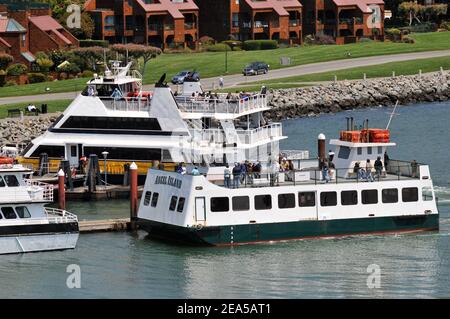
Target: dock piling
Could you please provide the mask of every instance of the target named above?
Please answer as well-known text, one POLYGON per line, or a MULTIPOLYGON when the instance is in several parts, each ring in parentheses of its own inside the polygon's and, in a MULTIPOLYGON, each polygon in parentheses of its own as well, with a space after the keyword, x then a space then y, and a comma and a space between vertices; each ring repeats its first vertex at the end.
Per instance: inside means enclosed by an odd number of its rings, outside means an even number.
POLYGON ((58 172, 58 205, 59 209, 65 209, 65 174, 63 170, 61 168, 58 172))
POLYGON ((136 229, 136 221, 138 209, 138 169, 137 165, 133 162, 130 166, 129 170, 130 174, 130 225, 132 230, 136 229))

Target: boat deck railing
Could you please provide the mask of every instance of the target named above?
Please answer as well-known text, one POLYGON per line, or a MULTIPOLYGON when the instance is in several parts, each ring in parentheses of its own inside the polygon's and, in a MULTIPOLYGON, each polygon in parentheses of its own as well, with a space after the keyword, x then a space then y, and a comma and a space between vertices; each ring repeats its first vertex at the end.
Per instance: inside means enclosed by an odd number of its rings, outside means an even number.
POLYGON ((45 207, 45 210, 46 216, 50 224, 57 224, 74 222, 78 222, 78 219, 76 215, 69 212, 65 210, 54 208, 45 207))
MULTIPOLYGON (((390 164, 387 169, 383 169, 379 175, 375 170, 369 174, 360 174, 353 172, 353 168, 346 168, 332 169, 325 173, 325 172, 317 167, 309 167, 301 169, 286 170, 282 170, 275 172, 265 168, 261 173, 257 172, 243 173, 233 175, 233 172, 227 182, 223 174, 205 174, 204 176, 211 182, 217 185, 232 188, 237 188, 277 186, 311 185, 326 184, 361 183, 375 183, 400 180, 420 180, 419 170, 420 164, 416 168, 408 169, 411 165, 407 162, 404 163, 396 165, 390 164)), ((231 172, 233 167, 230 167, 231 172)))
POLYGON ((149 98, 136 97, 114 98, 101 98, 101 100, 105 106, 108 110, 117 111, 149 111, 150 107, 150 103, 151 99, 149 98))
POLYGON ((32 200, 42 202, 40 201, 49 202, 53 202, 54 197, 53 196, 53 185, 30 179, 26 179, 25 181, 27 186, 27 190, 32 200))
POLYGON ((237 115, 248 112, 262 110, 268 107, 267 104, 267 98, 265 94, 258 94, 242 97, 233 97, 227 98, 227 94, 221 94, 216 98, 195 97, 181 96, 177 96, 176 98, 180 111, 190 113, 203 113, 222 114, 237 115))

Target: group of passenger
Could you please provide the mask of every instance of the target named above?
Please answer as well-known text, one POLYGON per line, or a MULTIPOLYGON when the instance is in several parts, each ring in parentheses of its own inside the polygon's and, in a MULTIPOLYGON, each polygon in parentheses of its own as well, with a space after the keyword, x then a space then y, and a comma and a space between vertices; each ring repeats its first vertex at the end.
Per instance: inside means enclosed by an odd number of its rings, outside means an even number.
POLYGON ((261 176, 262 167, 260 162, 252 163, 247 160, 245 162, 235 163, 232 169, 227 163, 224 170, 224 186, 228 188, 239 188, 242 183, 247 183, 251 184, 254 178, 260 178, 261 176))
POLYGON ((326 182, 327 183, 331 181, 334 177, 335 173, 335 165, 333 161, 335 153, 330 150, 328 154, 328 158, 319 158, 319 170, 321 170, 322 174, 322 181, 326 182))
POLYGON ((363 181, 374 182, 376 178, 379 179, 383 174, 383 165, 386 170, 389 163, 389 158, 386 152, 384 158, 384 166, 380 156, 379 155, 372 166, 371 159, 367 159, 364 167, 361 166, 360 162, 356 162, 354 166, 353 171, 356 175, 356 176, 359 181, 363 181))

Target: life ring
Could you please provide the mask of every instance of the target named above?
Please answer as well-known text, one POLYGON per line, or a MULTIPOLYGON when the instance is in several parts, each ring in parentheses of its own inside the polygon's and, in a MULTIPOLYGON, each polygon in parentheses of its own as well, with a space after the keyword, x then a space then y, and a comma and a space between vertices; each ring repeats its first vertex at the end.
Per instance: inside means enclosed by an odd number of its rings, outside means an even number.
POLYGON ((14 159, 9 157, 0 157, 0 164, 11 164, 11 166, 14 162, 14 159))
POLYGON ((200 230, 204 227, 203 226, 202 224, 198 224, 196 225, 195 226, 196 230, 200 230))

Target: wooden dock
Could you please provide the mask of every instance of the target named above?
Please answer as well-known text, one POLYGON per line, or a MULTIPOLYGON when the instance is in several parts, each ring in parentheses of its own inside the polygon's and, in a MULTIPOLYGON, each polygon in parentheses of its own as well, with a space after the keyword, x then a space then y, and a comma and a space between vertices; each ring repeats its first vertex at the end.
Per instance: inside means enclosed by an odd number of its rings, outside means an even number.
POLYGON ((120 231, 125 231, 130 229, 130 218, 121 218, 123 219, 118 219, 96 220, 87 220, 79 221, 79 229, 80 233, 93 232, 97 232, 120 231))
MULTIPOLYGON (((65 195, 67 200, 73 200, 84 201, 97 200, 120 199, 125 199, 129 198, 130 194, 130 186, 112 185, 106 186, 97 186, 96 191, 90 193, 87 186, 76 187, 72 190, 66 188, 65 195)), ((138 196, 142 195, 143 186, 138 186, 138 196)))

